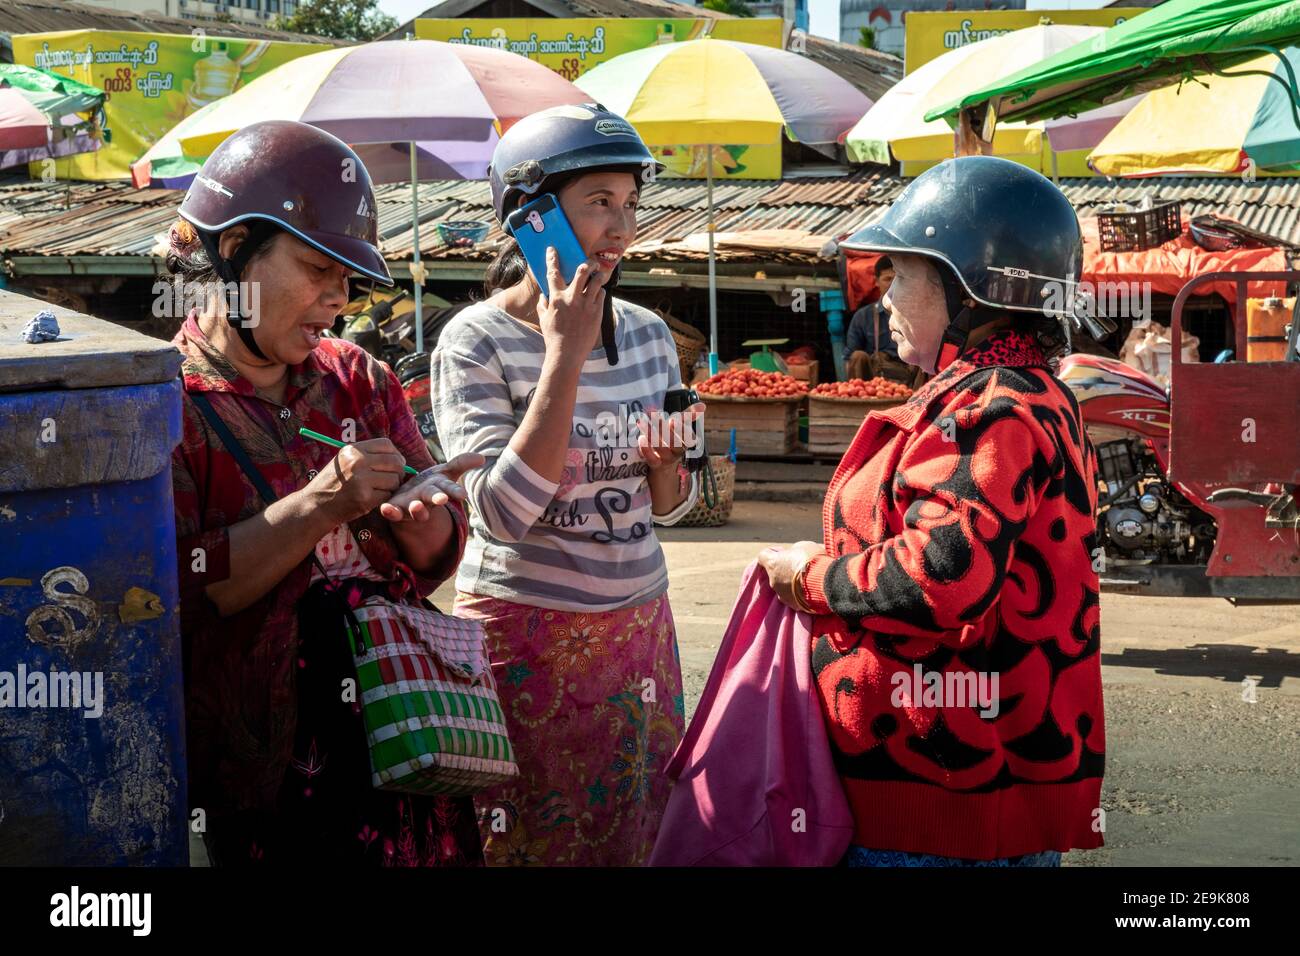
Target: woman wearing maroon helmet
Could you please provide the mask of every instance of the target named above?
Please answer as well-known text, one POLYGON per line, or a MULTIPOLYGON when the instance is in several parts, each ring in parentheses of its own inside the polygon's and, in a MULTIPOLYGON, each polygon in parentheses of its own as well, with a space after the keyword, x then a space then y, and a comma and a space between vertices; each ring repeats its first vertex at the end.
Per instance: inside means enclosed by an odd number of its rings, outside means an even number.
POLYGON ((173 341, 183 354, 184 432, 173 459, 186 677, 191 809, 202 812, 208 854, 215 865, 335 863, 362 865, 462 865, 482 862, 471 802, 374 790, 360 707, 343 692, 356 672, 328 585, 354 606, 372 595, 409 603, 428 593, 455 571, 467 536, 459 476, 482 461, 469 455, 435 468, 392 371, 353 344, 322 336, 347 301, 350 275, 393 284, 377 246, 375 203, 369 175, 353 151, 330 134, 301 123, 275 121, 251 125, 230 137, 209 158, 183 201, 166 262, 187 288, 205 290, 173 341), (343 439, 341 451, 299 436, 300 426, 343 439), (268 506, 257 490, 256 472, 278 499, 268 506), (424 471, 405 481, 406 463, 424 471), (340 176, 349 160, 357 175, 340 176))

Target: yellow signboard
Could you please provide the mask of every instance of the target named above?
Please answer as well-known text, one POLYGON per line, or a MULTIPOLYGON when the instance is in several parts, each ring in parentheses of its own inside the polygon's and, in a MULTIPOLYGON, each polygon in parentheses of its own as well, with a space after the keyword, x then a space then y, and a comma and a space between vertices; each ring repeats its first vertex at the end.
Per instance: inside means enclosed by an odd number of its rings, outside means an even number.
POLYGON ((783 20, 777 17, 721 19, 689 18, 514 18, 416 19, 416 38, 489 47, 513 52, 543 64, 572 82, 588 70, 620 54, 658 44, 697 39, 707 36, 780 48, 783 44, 783 20))
POLYGON ((1145 12, 1145 8, 1105 8, 1090 10, 979 10, 932 12, 908 12, 905 23, 905 72, 909 73, 950 50, 994 36, 1037 25, 1045 19, 1053 24, 1112 27, 1145 12))
MULTIPOLYGON (((416 19, 415 37, 453 43, 464 43, 500 49, 528 57, 571 81, 596 66, 619 55, 654 45, 710 37, 782 48, 784 41, 784 21, 779 17, 726 19, 684 18, 590 18, 416 19)), ((650 148, 667 167, 663 177, 705 178, 707 162, 711 162, 713 175, 720 179, 776 179, 781 177, 781 142, 771 144, 701 147, 684 145, 650 148)))
MULTIPOLYGON (((57 72, 106 91, 100 149, 55 160, 54 176, 98 181, 130 178, 130 166, 177 123, 206 104, 228 94, 254 78, 294 58, 328 49, 322 45, 208 36, 201 30, 185 35, 88 30, 12 35, 14 62, 57 72)), ((49 175, 46 162, 31 166, 33 176, 49 175)))

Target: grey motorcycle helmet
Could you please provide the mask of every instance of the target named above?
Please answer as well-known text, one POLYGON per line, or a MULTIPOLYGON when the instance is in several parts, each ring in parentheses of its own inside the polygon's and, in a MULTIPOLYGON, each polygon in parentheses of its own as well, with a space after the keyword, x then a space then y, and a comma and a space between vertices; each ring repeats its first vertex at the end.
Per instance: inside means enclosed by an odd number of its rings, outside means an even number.
POLYGON ((547 191, 548 182, 559 176, 602 169, 653 170, 656 175, 666 167, 655 158, 632 126, 623 118, 594 103, 582 105, 561 105, 537 112, 517 121, 501 138, 495 149, 488 172, 494 211, 499 223, 522 201, 547 191))

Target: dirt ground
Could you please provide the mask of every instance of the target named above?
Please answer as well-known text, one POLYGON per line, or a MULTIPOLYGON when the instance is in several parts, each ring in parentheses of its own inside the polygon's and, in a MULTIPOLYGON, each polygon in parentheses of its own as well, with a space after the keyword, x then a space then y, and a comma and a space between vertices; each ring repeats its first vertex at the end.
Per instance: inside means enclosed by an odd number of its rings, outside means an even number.
MULTIPOLYGON (((1174 865, 1300 865, 1300 607, 1235 607, 1219 599, 1160 599, 1102 595, 1102 656, 1107 736, 1107 762, 1102 804, 1106 812, 1106 847, 1067 855, 1067 866, 1174 865), (1243 701, 1243 680, 1255 679, 1254 704, 1243 701)), ((689 714, 699 699, 744 568, 766 546, 821 537, 819 504, 738 502, 729 525, 719 529, 657 529, 668 561, 689 714)))

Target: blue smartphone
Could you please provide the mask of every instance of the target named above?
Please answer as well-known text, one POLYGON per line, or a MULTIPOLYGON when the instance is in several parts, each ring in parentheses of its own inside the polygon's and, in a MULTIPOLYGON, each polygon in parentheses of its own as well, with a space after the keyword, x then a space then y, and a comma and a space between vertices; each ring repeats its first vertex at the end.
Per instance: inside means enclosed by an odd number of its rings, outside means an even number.
POLYGON ((560 271, 566 282, 571 282, 581 264, 588 260, 555 195, 546 192, 510 214, 505 220, 505 231, 517 241, 534 278, 548 299, 552 296, 548 281, 546 252, 548 247, 554 246, 558 253, 560 271))

